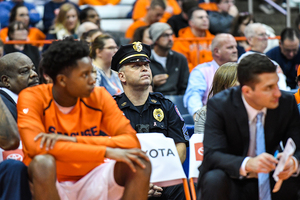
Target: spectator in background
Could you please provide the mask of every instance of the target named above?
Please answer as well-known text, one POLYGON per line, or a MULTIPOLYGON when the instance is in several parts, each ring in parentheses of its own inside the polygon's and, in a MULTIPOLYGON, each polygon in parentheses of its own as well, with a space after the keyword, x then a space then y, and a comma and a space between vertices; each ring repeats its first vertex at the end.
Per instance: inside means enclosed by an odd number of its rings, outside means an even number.
POLYGON ((1 28, 7 27, 9 24, 9 22, 10 12, 15 5, 21 2, 26 6, 29 11, 30 26, 33 26, 40 21, 40 16, 36 9, 34 4, 28 3, 21 0, 12 0, 10 1, 6 1, 0 2, 0 20, 1 28))
POLYGON ((137 20, 132 24, 130 25, 125 34, 125 37, 132 40, 133 38, 134 33, 137 28, 143 26, 148 26, 154 23, 159 21, 162 17, 165 9, 166 9, 166 6, 163 0, 152 0, 150 6, 147 10, 146 14, 144 17, 137 20))
POLYGON ((170 25, 166 23, 156 22, 150 26, 149 32, 151 37, 153 41, 153 49, 151 50, 150 65, 153 77, 154 92, 159 92, 165 95, 183 95, 185 92, 187 86, 189 71, 187 60, 182 54, 176 52, 171 50, 173 43, 173 31, 170 25))
POLYGON ((93 42, 95 38, 102 34, 102 33, 103 32, 98 29, 94 29, 90 30, 82 34, 80 38, 81 41, 86 41, 88 45, 89 46, 90 46, 92 42, 93 42))
POLYGON ((79 4, 78 2, 79 5, 84 5, 86 4, 95 6, 104 5, 116 5, 122 0, 79 0, 79 4))
MULTIPOLYGON (((213 80, 211 89, 208 96, 212 96, 224 90, 234 86, 239 85, 239 83, 237 79, 237 63, 229 62, 228 62, 219 67, 215 73, 213 80)), ((195 116, 195 120, 194 133, 199 134, 204 134, 204 130, 206 118, 206 113, 207 109, 206 105, 205 105, 196 112, 195 116)))
MULTIPOLYGON (((178 41, 174 43, 173 50, 183 54, 187 58, 189 66, 190 73, 197 65, 205 62, 209 62, 213 60, 212 53, 210 49, 211 40, 207 41, 194 41, 189 40, 185 41, 178 41)), ((191 9, 188 16, 189 20, 189 27, 184 28, 179 31, 179 38, 183 38, 196 39, 200 37, 203 38, 213 38, 214 36, 208 31, 209 25, 209 21, 208 16, 206 11, 199 7, 191 9)))
POLYGON ((2 40, 0 38, 0 59, 4 54, 4 44, 2 40))
MULTIPOLYGON (((245 53, 240 56, 238 60, 238 63, 245 57, 250 54, 258 53, 265 56, 264 52, 267 47, 268 43, 268 34, 266 33, 266 29, 264 25, 260 23, 253 23, 248 25, 247 25, 244 31, 245 36, 249 44, 251 49, 245 53)), ((276 61, 272 60, 271 60, 278 68, 277 72, 279 77, 278 85, 281 90, 288 90, 286 82, 286 76, 284 75, 282 70, 280 66, 276 61)))
MULTIPOLYGON (((237 17, 234 20, 232 24, 231 33, 234 37, 240 37, 245 36, 244 34, 244 30, 247 25, 251 23, 254 23, 254 19, 252 14, 250 14, 247 12, 241 12, 243 13, 239 13, 237 17)), ((248 50, 250 47, 247 41, 237 41, 238 47, 238 57, 240 57, 244 52, 245 54, 245 50, 248 50)))
POLYGON ((292 89, 296 89, 296 84, 295 79, 297 76, 297 69, 300 63, 299 41, 299 35, 298 31, 292 28, 285 28, 281 33, 281 39, 279 45, 280 46, 275 47, 267 52, 266 55, 270 58, 278 63, 286 77, 287 86, 288 86, 292 89))
MULTIPOLYGON (((69 36, 73 36, 73 38, 77 39, 78 37, 76 33, 80 23, 79 22, 78 16, 79 16, 78 12, 76 8, 73 4, 69 3, 66 3, 61 6, 58 14, 55 19, 55 22, 48 34, 47 33, 46 39, 50 40, 57 39, 61 40, 65 37, 69 36)), ((44 51, 50 46, 48 45, 44 45, 44 47, 43 51, 44 51)))
POLYGON ((224 34, 218 34, 213 40, 211 45, 211 49, 214 60, 210 62, 201 64, 196 67, 190 74, 186 91, 184 95, 184 106, 188 108, 189 114, 195 118, 195 114, 197 110, 204 106, 207 102, 208 96, 212 83, 214 75, 217 69, 222 65, 228 62, 237 62, 237 48, 236 50, 237 43, 232 35, 223 33, 224 34))
MULTIPOLYGON (((152 0, 137 0, 134 6, 133 10, 132 19, 135 20, 141 19, 141 18, 145 17, 146 14, 148 10, 151 5, 152 0)), ((171 16, 176 15, 181 13, 181 9, 176 0, 164 0, 165 6, 166 7, 163 14, 162 18, 158 21, 163 22, 167 22, 167 21, 171 16)))
POLYGON ((233 8, 234 4, 234 0, 215 0, 216 3, 218 8, 218 11, 213 11, 209 12, 209 13, 210 28, 209 29, 212 34, 225 33, 229 33, 231 28, 234 17, 236 17, 238 14, 237 8, 235 14, 234 12, 232 16, 229 12, 232 6, 233 8))
POLYGON ((44 32, 45 33, 47 34, 50 28, 53 24, 55 19, 59 12, 60 7, 65 3, 70 3, 74 5, 77 9, 79 13, 80 11, 79 6, 71 2, 68 1, 70 0, 53 0, 46 3, 45 2, 44 9, 44 14, 43 18, 44 32))
MULTIPOLYGON (((19 52, 23 53, 29 57, 31 59, 35 66, 38 66, 39 64, 40 58, 40 54, 38 48, 29 44, 7 44, 4 46, 4 50, 5 54, 7 54, 15 52, 19 52)), ((15 40, 26 41, 28 36, 28 31, 23 23, 18 21, 14 21, 16 22, 12 22, 8 27, 8 34, 9 40, 15 40)))
MULTIPOLYGON (((11 11, 9 21, 11 23, 15 21, 18 21, 23 22, 23 23, 28 31, 28 36, 27 40, 29 41, 36 40, 44 40, 46 37, 46 35, 41 31, 37 28, 29 26, 29 12, 26 6, 22 3, 18 4, 16 4, 11 11)), ((1 29, 0 34, 1 39, 4 41, 8 40, 8 27, 4 27, 6 28, 1 29)))
POLYGON ((95 24, 91 22, 87 22, 89 21, 85 22, 80 25, 79 26, 77 30, 77 34, 78 38, 81 38, 82 34, 89 31, 89 30, 98 29, 98 26, 95 24))
POLYGON ((95 23, 98 27, 100 30, 101 28, 101 19, 99 15, 96 10, 92 7, 88 6, 90 7, 87 7, 82 10, 81 11, 79 16, 80 22, 81 24, 85 22, 91 22, 95 23))
POLYGON ((143 44, 152 45, 153 43, 152 39, 150 38, 149 31, 149 26, 144 26, 137 28, 135 31, 133 38, 133 42, 137 42, 139 41, 143 43, 143 44))
POLYGON ((96 86, 102 86, 106 88, 106 90, 112 95, 119 94, 124 91, 123 90, 121 83, 118 76, 118 73, 112 70, 111 69, 111 63, 113 55, 117 52, 118 48, 114 40, 111 35, 105 34, 103 34, 99 36, 92 42, 90 56, 92 59, 92 63, 94 67, 96 70, 96 86))
POLYGON ((180 29, 184 28, 189 26, 188 19, 188 14, 189 10, 190 10, 195 7, 198 7, 198 2, 194 0, 185 0, 187 1, 183 1, 182 6, 182 11, 181 13, 177 15, 173 15, 172 17, 168 19, 167 23, 171 26, 176 37, 178 37, 178 33, 180 29))

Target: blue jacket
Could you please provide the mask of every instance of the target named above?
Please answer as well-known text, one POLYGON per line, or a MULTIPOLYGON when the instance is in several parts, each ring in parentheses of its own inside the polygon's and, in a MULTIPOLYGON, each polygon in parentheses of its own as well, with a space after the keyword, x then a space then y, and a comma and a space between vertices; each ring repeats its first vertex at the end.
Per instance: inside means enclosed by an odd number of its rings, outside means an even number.
MULTIPOLYGON (((0 18, 1 28, 7 27, 9 23, 10 12, 12 9, 17 3, 18 2, 9 1, 5 1, 0 3, 0 18)), ((24 2, 24 5, 28 8, 30 20, 30 26, 33 26, 41 20, 40 16, 36 9, 35 5, 30 3, 24 2)))

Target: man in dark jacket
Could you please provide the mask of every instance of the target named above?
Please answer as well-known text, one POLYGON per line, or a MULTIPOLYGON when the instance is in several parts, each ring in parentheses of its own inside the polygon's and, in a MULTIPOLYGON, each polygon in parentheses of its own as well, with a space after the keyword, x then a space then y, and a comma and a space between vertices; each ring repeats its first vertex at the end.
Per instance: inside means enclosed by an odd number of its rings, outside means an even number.
POLYGON ((154 83, 153 91, 160 92, 165 95, 183 95, 187 86, 189 71, 187 60, 182 54, 176 52, 171 50, 173 46, 173 32, 171 27, 166 23, 157 22, 151 25, 149 31, 150 37, 153 41, 154 46, 152 50, 150 59, 151 61, 150 65, 153 76, 153 85, 154 83))

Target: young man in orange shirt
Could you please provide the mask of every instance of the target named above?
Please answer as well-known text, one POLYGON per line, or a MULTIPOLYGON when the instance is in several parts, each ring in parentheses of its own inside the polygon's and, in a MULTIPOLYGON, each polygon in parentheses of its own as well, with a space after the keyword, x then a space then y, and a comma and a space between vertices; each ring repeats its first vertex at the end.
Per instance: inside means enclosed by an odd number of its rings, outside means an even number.
POLYGON ((189 67, 189 71, 191 72, 193 68, 202 63, 209 62, 213 60, 212 53, 210 49, 211 44, 211 40, 207 41, 206 40, 202 41, 196 41, 196 39, 201 38, 209 38, 213 39, 214 35, 211 34, 208 29, 209 27, 209 21, 208 16, 206 11, 201 8, 196 7, 191 10, 188 15, 189 21, 189 26, 185 28, 179 30, 178 38, 193 39, 195 40, 179 40, 174 43, 172 50, 176 51, 183 54, 187 58, 189 67))
POLYGON ((135 132, 131 126, 129 120, 124 116, 111 96, 104 88, 94 87, 95 79, 92 74, 93 69, 89 55, 88 45, 67 37, 64 41, 55 41, 43 55, 43 71, 52 78, 53 84, 45 84, 26 89, 20 93, 18 104, 18 125, 23 144, 24 158, 23 162, 29 166, 29 176, 32 180, 35 199, 114 199, 147 200, 151 167, 148 157, 139 149, 140 145, 135 132), (44 154, 49 154, 55 159, 56 169, 52 167, 50 171, 44 170, 42 162, 48 162, 47 159, 39 159, 44 154), (102 136, 101 131, 108 135, 102 136))

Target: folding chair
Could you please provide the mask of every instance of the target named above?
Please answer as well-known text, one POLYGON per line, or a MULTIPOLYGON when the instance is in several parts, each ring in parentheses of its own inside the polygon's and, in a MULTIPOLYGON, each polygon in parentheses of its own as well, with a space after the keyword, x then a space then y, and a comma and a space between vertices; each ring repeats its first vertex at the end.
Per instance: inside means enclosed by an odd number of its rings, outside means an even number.
POLYGON ((189 166, 189 180, 192 197, 192 200, 196 200, 196 193, 194 185, 198 180, 199 173, 198 168, 202 163, 203 159, 204 152, 203 143, 203 139, 204 135, 202 134, 193 134, 189 141, 190 154, 189 161, 190 161, 189 166))
POLYGON ((141 145, 141 149, 146 152, 146 153, 150 159, 152 167, 151 177, 150 178, 150 182, 156 185, 163 187, 175 185, 183 183, 186 200, 191 200, 187 179, 182 167, 178 153, 173 139, 165 137, 162 133, 142 133, 137 135, 141 145))

